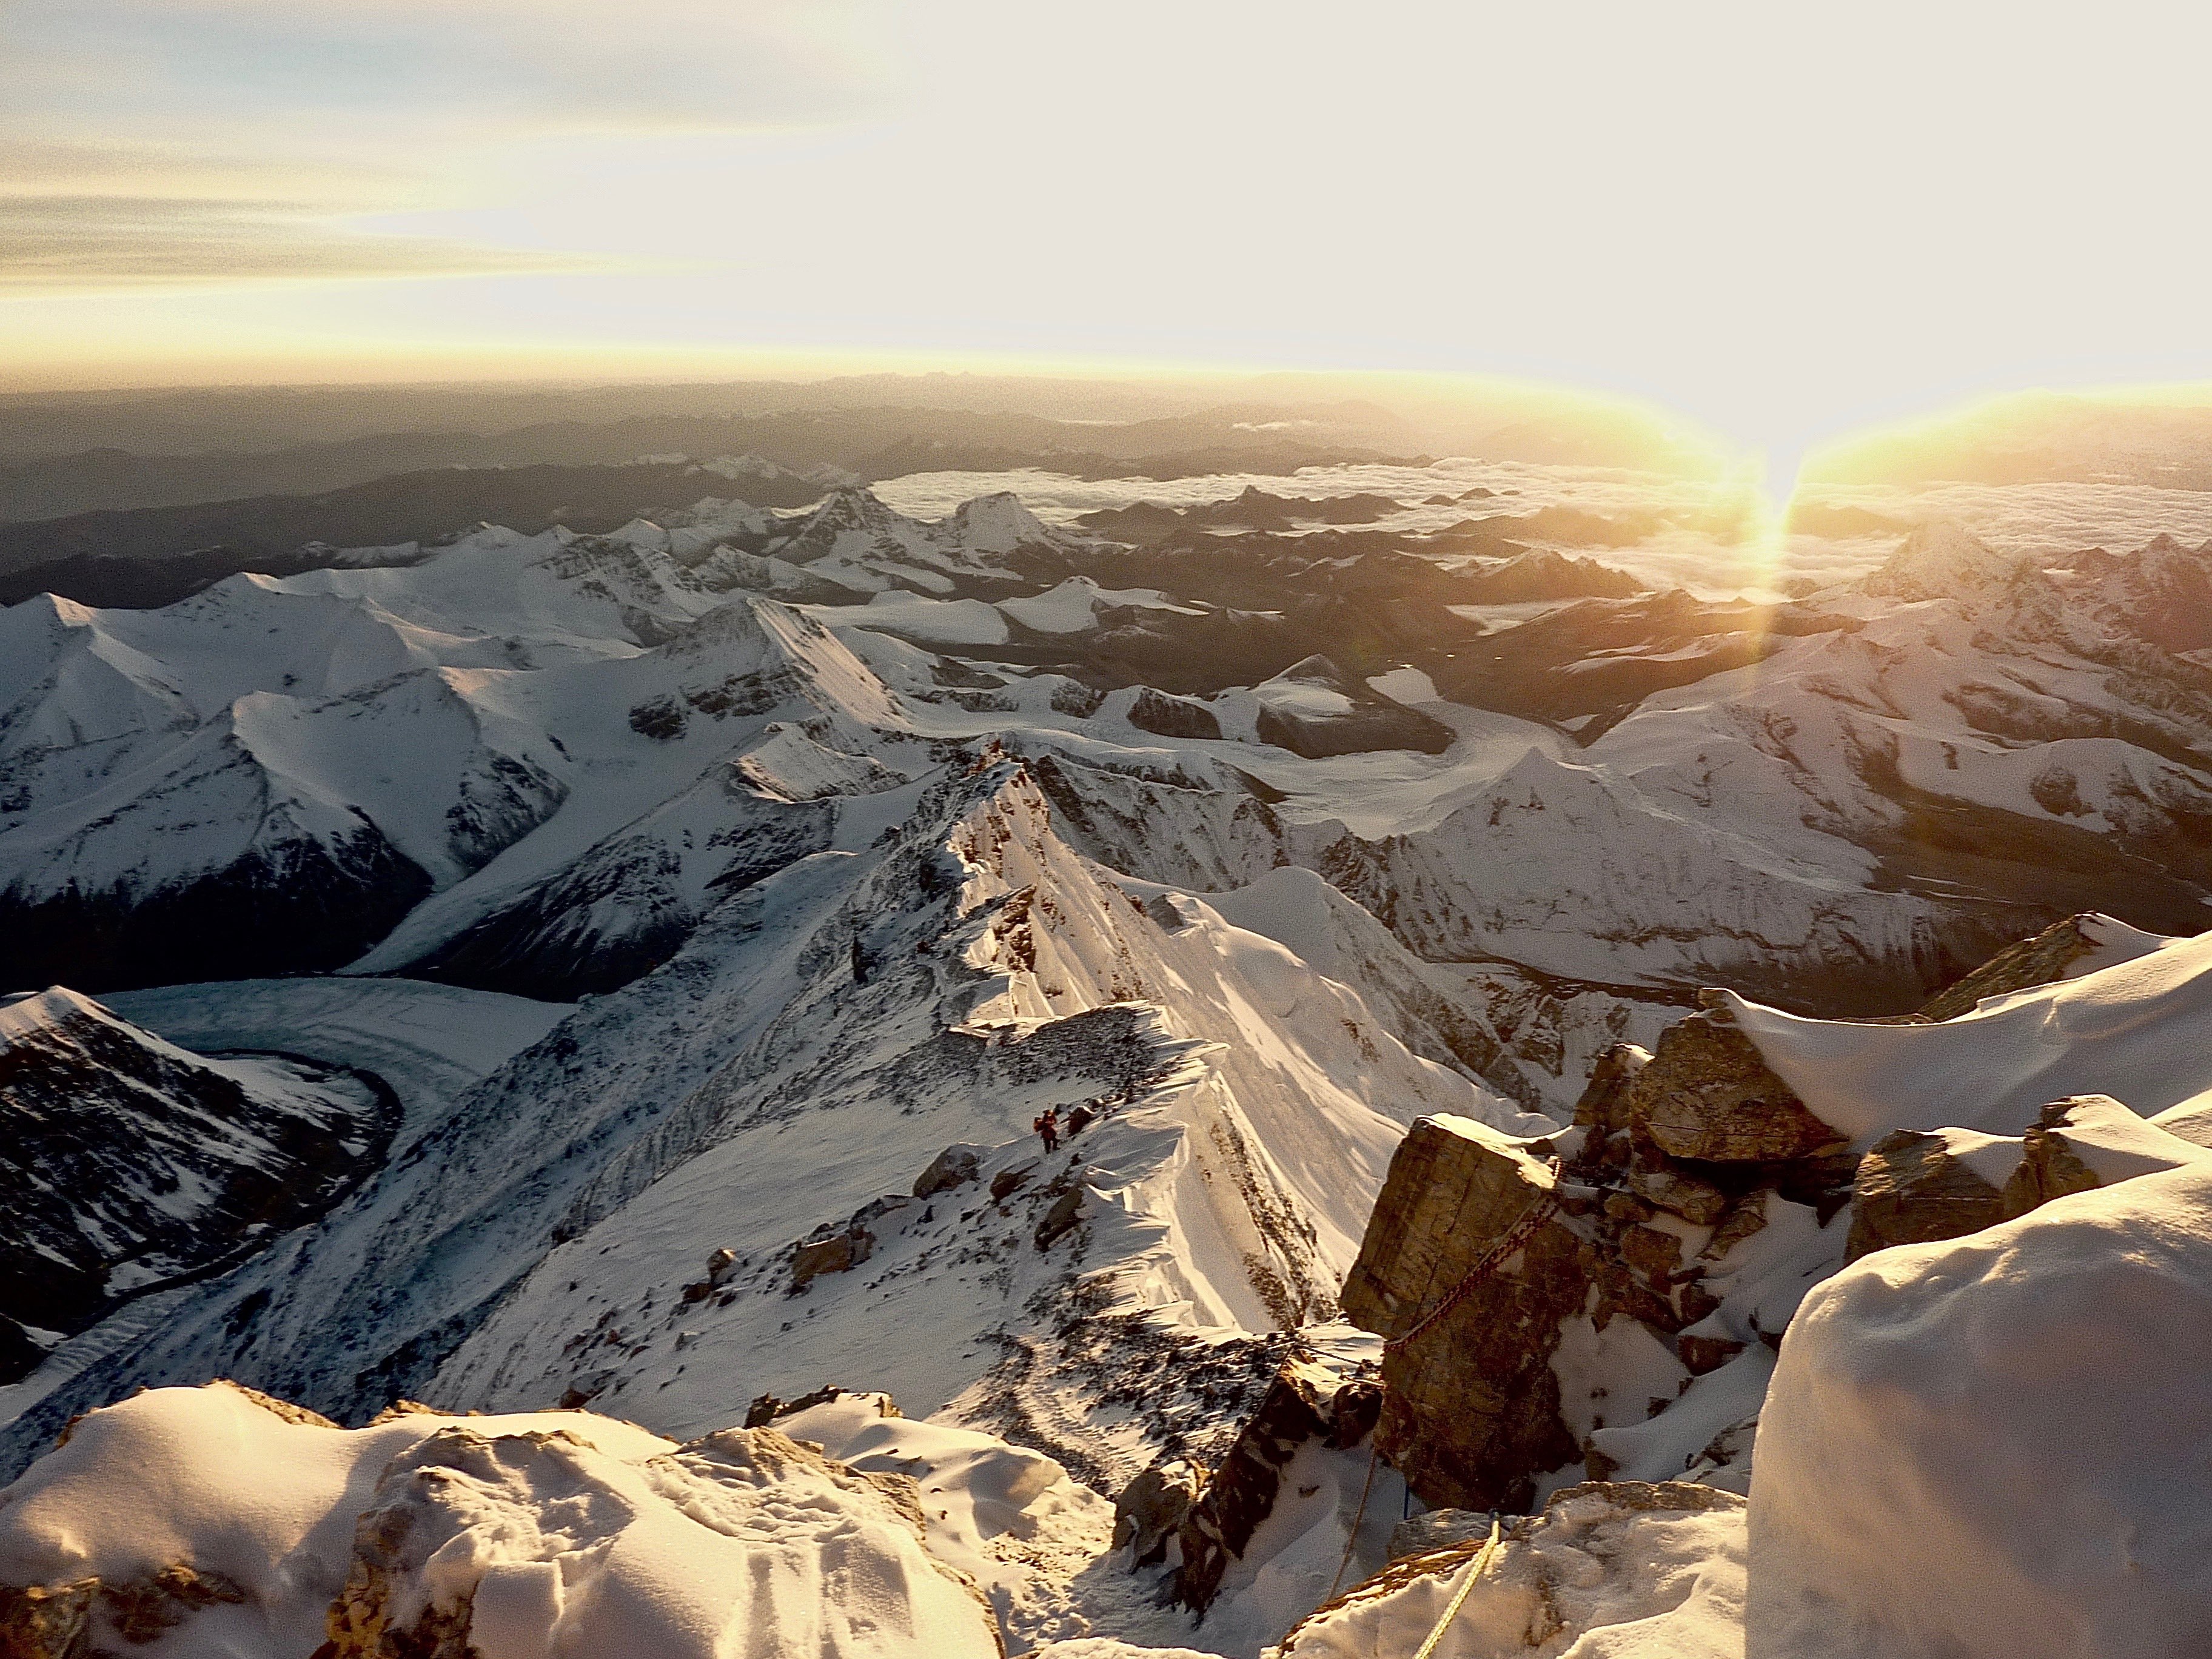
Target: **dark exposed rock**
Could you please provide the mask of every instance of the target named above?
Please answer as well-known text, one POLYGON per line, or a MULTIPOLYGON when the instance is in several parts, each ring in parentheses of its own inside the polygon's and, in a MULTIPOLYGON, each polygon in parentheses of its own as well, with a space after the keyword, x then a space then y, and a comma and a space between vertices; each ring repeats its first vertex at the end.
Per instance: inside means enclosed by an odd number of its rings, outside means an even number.
POLYGON ((124 1580, 88 1577, 58 1586, 0 1587, 0 1656, 7 1659, 87 1659, 105 1650, 96 1638, 107 1632, 134 1646, 154 1643, 199 1610, 218 1604, 242 1605, 249 1599, 240 1587, 224 1577, 177 1562, 161 1567, 144 1577, 124 1580))
POLYGON ((46 1351, 13 1319, 0 1315, 0 1386, 28 1375, 43 1361, 46 1351))
POLYGON ((1168 695, 1148 686, 1139 687, 1126 717, 1132 726, 1164 737, 1218 740, 1222 736, 1218 720, 1212 709, 1199 700, 1168 695))
POLYGON ((226 1267, 329 1207, 379 1161, 399 1115, 397 1097, 377 1080, 304 1060, 274 1057, 255 1073, 238 1072, 175 1048, 74 993, 58 988, 0 1007, 0 1316, 50 1330, 76 1332, 128 1295, 226 1267))
POLYGON ((2021 1158, 2002 1190, 2003 1217, 2008 1220, 2059 1197, 2136 1175, 2203 1160, 2205 1150, 2167 1133, 2106 1095, 2075 1096, 2045 1105, 2021 1138, 2021 1158))
POLYGON ((2009 946, 1923 1005, 1918 1013, 1931 1020, 1941 1022, 1969 1012, 1982 1000, 2057 981, 2065 977, 2073 965, 2098 947, 2086 929, 2092 915, 2085 912, 2057 922, 2035 936, 2009 946))
POLYGON ((1036 1173, 1034 1163, 1012 1166, 1000 1170, 993 1178, 988 1189, 993 1202, 1001 1202, 1027 1182, 1036 1173))
POLYGON ((1634 1080, 1653 1057, 1648 1051, 1634 1044, 1615 1043, 1599 1058, 1573 1113, 1573 1124, 1606 1135, 1626 1130, 1630 1123, 1629 1102, 1634 1080))
POLYGON ((1377 694, 1324 656, 1312 655, 1300 660, 1258 689, 1261 702, 1255 728, 1259 739, 1314 760, 1367 750, 1401 749, 1442 754, 1455 738, 1449 726, 1377 694), (1291 699, 1277 704, 1267 700, 1270 684, 1304 688, 1342 696, 1347 705, 1341 713, 1323 714, 1301 711, 1291 699))
POLYGON ((52 1586, 0 1587, 0 1654, 9 1659, 82 1659, 90 1653, 90 1629, 100 1580, 89 1577, 70 1583, 52 1586))
MULTIPOLYGON (((683 945, 699 919, 685 889, 682 861, 674 849, 653 836, 623 833, 607 838, 538 885, 468 926, 405 969, 411 976, 557 1001, 611 992, 658 967, 683 945)), ((827 799, 787 803, 739 787, 732 794, 734 823, 712 843, 728 846, 731 861, 708 884, 717 896, 736 891, 829 845, 837 809, 827 799)))
MULTIPOLYGON (((750 1404, 742 1426, 749 1429, 767 1426, 782 1418, 842 1397, 850 1391, 831 1383, 787 1401, 768 1392, 757 1396, 750 1404)), ((881 1417, 896 1419, 903 1415, 887 1394, 874 1396, 881 1417)))
POLYGON ((1730 1195, 1724 1188, 1674 1166, 1658 1155, 1632 1163, 1627 1181, 1632 1191, 1651 1205, 1701 1226, 1717 1224, 1730 1206, 1730 1195))
POLYGON ((1694 1376, 1702 1376, 1716 1370, 1744 1351, 1745 1344, 1730 1339, 1698 1335, 1686 1332, 1678 1340, 1678 1351, 1686 1369, 1694 1376))
POLYGON ((1701 1254, 1701 1259, 1717 1261, 1736 1245, 1757 1233, 1766 1225, 1766 1192, 1757 1189, 1735 1201, 1717 1224, 1713 1237, 1701 1254))
POLYGON ((1666 1030, 1650 1063, 1640 1068, 1630 1090, 1630 1110, 1635 1131, 1671 1157, 1714 1162, 1779 1163, 1834 1152, 1850 1139, 1813 1115, 1765 1062, 1755 1045, 1741 1030, 1709 1012, 1689 1017, 1666 1030))
POLYGON ((1954 1137, 1943 1132, 1899 1130, 1878 1140, 1862 1160, 1856 1179, 1852 1220, 1846 1251, 1847 1261, 1889 1246, 1963 1236, 1993 1224, 2005 1217, 2002 1191, 1952 1151, 1954 1137))
POLYGON ((1301 1446, 1316 1441, 1340 1449, 1358 1443, 1373 1423, 1378 1386, 1364 1380, 1350 1380, 1318 1361, 1293 1358, 1284 1361, 1262 1399, 1177 1530, 1182 1558, 1174 1583, 1174 1597, 1183 1605, 1201 1612, 1211 1603, 1231 1561, 1241 1557, 1259 1526, 1273 1510, 1285 1468, 1301 1446))
POLYGON ((1620 1237, 1620 1249, 1623 1259, 1632 1267, 1650 1279, 1662 1279, 1669 1277, 1680 1267, 1681 1239, 1678 1235, 1642 1224, 1628 1228, 1620 1237))
POLYGON ((29 898, 19 885, 0 891, 0 987, 13 988, 59 982, 94 993, 171 983, 278 975, 336 969, 372 947, 432 890, 432 878, 364 820, 357 831, 326 841, 299 838, 249 853, 222 869, 143 894, 123 887, 29 898))
POLYGON ((663 695, 633 707, 629 712, 628 721, 632 730, 643 736, 659 741, 669 741, 683 734, 688 721, 684 706, 672 696, 663 695))
POLYGON ((2050 1103, 2017 1139, 1954 1129, 1895 1132, 1877 1142, 1861 1163, 1856 1176, 1847 1260, 1885 1247, 1961 1237, 2021 1216, 2053 1200, 2130 1176, 2201 1160, 2205 1150, 2172 1135, 2108 1096, 2087 1094, 2050 1103))

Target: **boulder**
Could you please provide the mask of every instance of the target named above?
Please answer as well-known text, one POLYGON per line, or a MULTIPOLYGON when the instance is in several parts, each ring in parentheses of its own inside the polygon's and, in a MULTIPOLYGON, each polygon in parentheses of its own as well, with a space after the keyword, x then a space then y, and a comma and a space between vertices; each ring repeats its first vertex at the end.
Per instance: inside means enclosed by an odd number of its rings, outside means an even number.
POLYGON ((1650 1279, 1665 1279, 1680 1267, 1682 1239, 1678 1234, 1640 1224, 1629 1227, 1620 1237, 1620 1255, 1628 1265, 1650 1279))
POLYGON ((1899 1130, 1877 1141, 1863 1159, 1854 1182, 1853 1216, 1846 1249, 1847 1262, 1882 1248, 1963 1236, 2004 1219, 2003 1183, 2021 1158, 2018 1141, 1958 1130, 1899 1130))
POLYGON ((1716 1011, 1685 1018, 1665 1031, 1650 1061, 1638 1071, 1628 1094, 1632 1132, 1672 1158, 1723 1163, 1780 1163, 1833 1153, 1848 1144, 1849 1137, 1816 1117, 1767 1066, 1750 1038, 1716 1011))
POLYGON ((1715 1225, 1714 1234, 1700 1255, 1700 1260, 1716 1263, 1736 1246, 1764 1229, 1767 1223, 1766 1208, 1768 1195, 1766 1189, 1754 1189, 1735 1200, 1715 1225))
POLYGON ((868 1260, 872 1252, 875 1238, 864 1226, 851 1226, 802 1242, 793 1247, 790 1294, 803 1294, 821 1274, 847 1272, 868 1260))
POLYGON ((1573 1124, 1600 1135, 1610 1135, 1629 1128, 1629 1096, 1635 1079, 1652 1058, 1650 1052, 1635 1044, 1615 1043, 1598 1059, 1573 1112, 1573 1124))
POLYGON ((914 1197, 926 1199, 976 1180, 983 1149, 966 1144, 956 1144, 944 1149, 915 1181, 912 1189, 914 1197))
POLYGON ((1164 1558, 1168 1540, 1176 1535, 1206 1486, 1211 1474, 1202 1463, 1177 1457, 1154 1463, 1133 1479, 1116 1498, 1113 1547, 1132 1549, 1132 1565, 1153 1565, 1164 1558))
POLYGON ((2021 1159, 2002 1189, 2002 1219, 2021 1216, 2056 1198, 2172 1168, 2212 1160, 2212 1152, 2165 1131, 2108 1096, 2084 1094, 2046 1104, 2021 1139, 2021 1159))
POLYGON ((1072 1188, 1060 1193, 1036 1224, 1033 1234, 1036 1249, 1044 1251, 1077 1225, 1080 1217, 1083 1193, 1081 1188, 1072 1188))
POLYGON ((1656 1208, 1668 1212, 1698 1225, 1716 1225, 1727 1212, 1733 1200, 1724 1188, 1686 1171, 1659 1157, 1639 1158, 1631 1164, 1627 1178, 1630 1191, 1656 1208))
MULTIPOLYGON (((1565 1321, 1583 1315, 1601 1267, 1595 1248, 1555 1212, 1445 1314, 1401 1348, 1386 1350, 1378 1444, 1419 1497, 1432 1506, 1522 1510, 1534 1498, 1535 1476, 1577 1461, 1581 1449, 1561 1414, 1559 1380, 1551 1364, 1565 1321)), ((1501 1239, 1553 1194, 1553 1176, 1536 1152, 1548 1144, 1520 1141, 1471 1120, 1443 1115, 1419 1120, 1399 1146, 1341 1298, 1348 1319, 1394 1340, 1420 1324, 1501 1239)), ((1622 1290, 1650 1291, 1631 1284, 1624 1267, 1622 1290)))
POLYGON ((2005 1137, 1954 1128, 1896 1132, 1878 1141, 1862 1161, 1856 1181, 1847 1261, 1887 1247, 1960 1237, 2029 1212, 2057 1198, 2212 1158, 2212 1152, 2173 1135, 2107 1096, 2076 1096, 2047 1104, 2020 1138, 2005 1137))

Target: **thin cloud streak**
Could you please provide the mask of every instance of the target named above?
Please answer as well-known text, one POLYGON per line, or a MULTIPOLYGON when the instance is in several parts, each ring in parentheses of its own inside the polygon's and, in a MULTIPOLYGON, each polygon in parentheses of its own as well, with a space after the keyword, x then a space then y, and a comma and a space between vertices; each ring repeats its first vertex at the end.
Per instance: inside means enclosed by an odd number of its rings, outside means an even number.
POLYGON ((0 198, 0 293, 50 292, 196 283, 374 276, 422 277, 481 273, 592 269, 592 259, 482 246, 427 238, 368 234, 324 220, 309 206, 286 207, 264 202, 147 197, 41 195, 0 198))

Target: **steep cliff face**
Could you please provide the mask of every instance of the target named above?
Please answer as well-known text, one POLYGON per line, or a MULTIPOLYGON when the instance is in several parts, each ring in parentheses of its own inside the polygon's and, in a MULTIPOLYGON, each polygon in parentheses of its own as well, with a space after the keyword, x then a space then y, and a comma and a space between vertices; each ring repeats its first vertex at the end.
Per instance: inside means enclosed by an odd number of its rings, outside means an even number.
POLYGON ((279 1055, 208 1059, 172 1046, 79 994, 58 988, 0 1004, 0 1316, 53 1336, 81 1330, 127 1297, 222 1267, 325 1210, 379 1161, 397 1121, 397 1101, 384 1085, 338 1068, 279 1055))

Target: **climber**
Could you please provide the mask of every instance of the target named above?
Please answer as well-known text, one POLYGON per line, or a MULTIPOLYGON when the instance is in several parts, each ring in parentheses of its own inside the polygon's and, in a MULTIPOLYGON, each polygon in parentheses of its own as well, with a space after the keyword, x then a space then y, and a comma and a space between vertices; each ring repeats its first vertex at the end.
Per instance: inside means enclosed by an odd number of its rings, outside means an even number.
POLYGON ((1058 1109, 1055 1105, 1033 1121, 1033 1127, 1041 1137, 1045 1152, 1048 1154, 1056 1152, 1060 1138, 1060 1123, 1058 1109))

